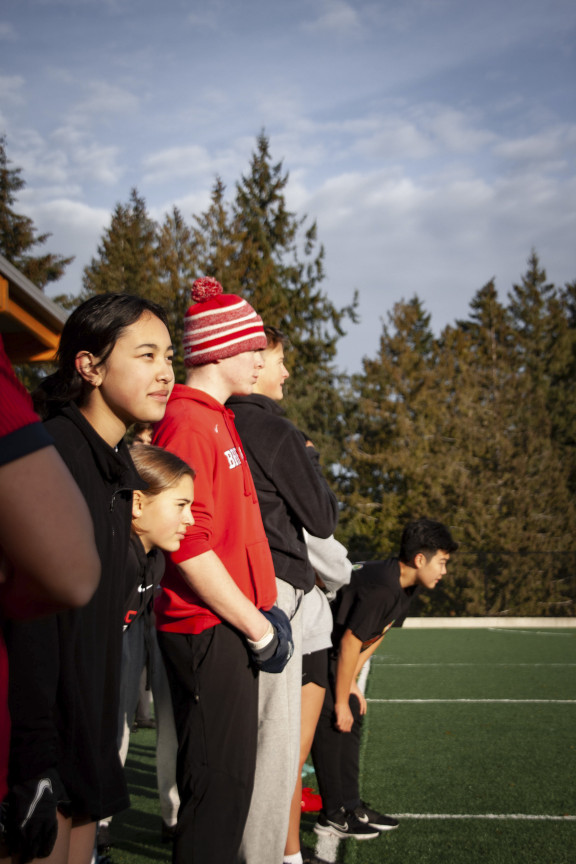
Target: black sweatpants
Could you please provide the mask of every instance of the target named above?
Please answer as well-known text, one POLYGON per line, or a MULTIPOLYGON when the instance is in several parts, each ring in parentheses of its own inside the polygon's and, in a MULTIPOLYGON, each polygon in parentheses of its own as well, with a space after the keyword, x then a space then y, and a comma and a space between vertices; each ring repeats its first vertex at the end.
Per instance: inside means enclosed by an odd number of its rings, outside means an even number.
POLYGON ((234 864, 248 813, 254 780, 257 734, 258 678, 250 664, 247 645, 237 631, 225 624, 220 624, 197 635, 158 632, 158 640, 163 654, 171 690, 178 741, 177 782, 181 801, 173 854, 173 864, 234 864))
POLYGON ((315 735, 311 752, 324 811, 329 815, 342 806, 352 810, 360 804, 359 781, 359 764, 360 742, 363 718, 360 714, 360 705, 356 696, 351 696, 349 702, 350 708, 354 717, 354 722, 350 732, 344 733, 337 730, 334 724, 334 677, 331 673, 315 735))

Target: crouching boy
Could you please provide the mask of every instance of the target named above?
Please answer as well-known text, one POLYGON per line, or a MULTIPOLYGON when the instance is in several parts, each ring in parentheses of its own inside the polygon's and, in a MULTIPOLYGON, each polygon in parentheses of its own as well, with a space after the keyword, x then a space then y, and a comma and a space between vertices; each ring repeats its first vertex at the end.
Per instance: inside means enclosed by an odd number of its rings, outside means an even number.
POLYGON ((409 523, 403 531, 398 557, 380 561, 365 562, 354 567, 350 583, 339 591, 333 607, 334 623, 329 685, 314 740, 312 755, 323 806, 314 829, 318 835, 332 834, 342 838, 369 839, 378 836, 378 832, 398 827, 398 821, 369 808, 359 796, 359 750, 362 719, 366 711, 366 701, 357 684, 357 678, 362 668, 394 623, 404 618, 414 597, 421 588, 432 590, 446 573, 447 564, 451 554, 459 547, 444 524, 428 519, 421 519, 409 523))

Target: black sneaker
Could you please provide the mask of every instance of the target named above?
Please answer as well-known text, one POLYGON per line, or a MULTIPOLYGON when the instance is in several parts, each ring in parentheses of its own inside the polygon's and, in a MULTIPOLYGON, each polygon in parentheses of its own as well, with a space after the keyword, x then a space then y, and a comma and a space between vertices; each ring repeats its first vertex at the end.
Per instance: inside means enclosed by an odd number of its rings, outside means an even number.
POLYGON ((360 805, 352 811, 356 817, 360 822, 373 828, 379 831, 391 830, 397 828, 399 824, 397 820, 392 817, 379 813, 368 806, 365 802, 361 801, 360 805))
POLYGON ((353 811, 346 811, 342 806, 337 812, 332 814, 328 817, 325 811, 321 811, 316 824, 313 829, 316 834, 321 835, 332 835, 342 838, 352 837, 358 840, 372 839, 379 836, 379 831, 371 826, 360 821, 353 811))

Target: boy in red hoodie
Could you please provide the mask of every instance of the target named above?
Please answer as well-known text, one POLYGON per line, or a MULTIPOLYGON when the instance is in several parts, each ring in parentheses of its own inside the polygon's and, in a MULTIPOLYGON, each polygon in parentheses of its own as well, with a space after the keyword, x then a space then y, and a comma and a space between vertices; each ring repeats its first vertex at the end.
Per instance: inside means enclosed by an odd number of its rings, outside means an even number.
POLYGON ((193 283, 192 304, 185 318, 184 346, 187 384, 175 386, 164 417, 155 430, 154 443, 175 453, 196 469, 194 521, 179 549, 169 557, 161 593, 155 607, 159 639, 170 682, 179 744, 177 778, 181 803, 174 847, 174 864, 234 864, 249 807, 254 777, 257 733, 258 668, 279 672, 291 656, 292 646, 289 621, 273 606, 276 596, 274 569, 252 478, 234 423, 234 413, 223 405, 232 394, 250 394, 264 363, 259 352, 267 346, 262 322, 248 303, 236 295, 225 295, 219 282, 206 277, 193 283))

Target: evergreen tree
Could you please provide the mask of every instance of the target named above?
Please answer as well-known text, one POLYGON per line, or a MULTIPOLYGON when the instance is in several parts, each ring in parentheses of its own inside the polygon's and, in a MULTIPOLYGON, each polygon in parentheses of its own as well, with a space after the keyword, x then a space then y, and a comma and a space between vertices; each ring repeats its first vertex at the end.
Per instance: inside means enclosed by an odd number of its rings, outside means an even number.
POLYGON ((83 293, 79 300, 98 293, 121 292, 140 295, 149 299, 155 299, 162 295, 162 289, 157 251, 157 224, 148 216, 145 201, 134 187, 131 192, 129 204, 118 204, 112 216, 111 223, 98 247, 98 254, 84 270, 83 281, 83 293))
POLYGON ((567 464, 573 465, 574 452, 567 427, 554 419, 553 391, 561 385, 561 398, 566 400, 574 377, 573 289, 556 292, 533 257, 521 285, 515 286, 508 309, 499 302, 493 281, 480 290, 472 301, 470 318, 445 328, 439 339, 434 339, 418 298, 396 305, 383 332, 377 358, 364 360, 364 373, 353 378, 353 421, 342 480, 346 504, 341 528, 353 558, 380 558, 395 550, 405 521, 425 515, 449 524, 462 545, 449 576, 434 593, 418 600, 424 614, 574 614, 575 506, 567 464))
POLYGON ((569 557, 576 552, 576 507, 571 486, 574 451, 563 433, 567 428, 559 418, 562 414, 574 417, 574 388, 564 388, 565 404, 558 403, 557 383, 567 383, 573 362, 574 334, 569 331, 567 315, 563 307, 565 296, 547 281, 537 255, 533 251, 521 284, 513 286, 509 303, 518 361, 518 389, 513 433, 516 454, 515 473, 519 487, 514 513, 518 549, 529 563, 521 588, 537 614, 556 614, 564 611, 569 557))
POLYGON ((549 368, 550 380, 548 404, 555 441, 564 453, 564 463, 567 468, 569 487, 572 495, 576 496, 576 388, 573 384, 576 380, 576 281, 566 285, 560 292, 551 305, 551 313, 554 317, 555 327, 552 338, 554 349, 549 358, 549 368))
POLYGON ((441 341, 443 361, 454 369, 454 398, 447 414, 452 427, 447 436, 453 439, 456 473, 448 468, 445 505, 452 512, 462 543, 455 573, 466 573, 465 585, 451 579, 447 591, 466 614, 562 614, 569 604, 570 583, 566 575, 573 563, 574 510, 559 451, 554 439, 550 413, 550 364, 563 369, 561 355, 554 347, 561 329, 562 315, 558 313, 555 288, 546 284, 545 273, 539 269, 537 258, 533 255, 521 285, 514 286, 507 309, 498 302, 493 282, 484 287, 471 302, 471 319, 446 330, 441 341))
POLYGON ((442 407, 441 385, 435 373, 436 361, 435 341, 430 328, 430 317, 423 309, 419 299, 415 296, 411 301, 397 303, 383 328, 378 355, 374 359, 364 358, 362 374, 353 377, 354 411, 349 414, 350 433, 346 442, 345 469, 341 480, 346 502, 342 528, 351 556, 356 559, 388 557, 396 548, 405 522, 435 512, 441 496, 441 484, 437 481, 443 467, 438 464, 438 429, 442 407))
POLYGON ((496 614, 506 605, 498 586, 508 586, 508 573, 502 569, 503 552, 508 553, 513 541, 509 534, 503 507, 503 490, 509 487, 511 448, 508 414, 514 403, 515 378, 512 336, 507 312, 498 299, 492 280, 478 292, 472 301, 470 319, 446 328, 441 339, 443 366, 452 382, 450 403, 446 415, 453 456, 445 503, 459 529, 462 547, 458 555, 457 571, 449 591, 462 610, 469 614, 496 614))
POLYGON ((292 348, 287 353, 287 362, 292 378, 287 388, 286 409, 297 425, 308 433, 322 454, 324 466, 328 466, 338 460, 344 425, 339 388, 341 381, 334 364, 338 341, 345 332, 344 324, 347 319, 355 323, 356 295, 349 305, 338 309, 320 288, 324 278, 324 248, 318 244, 316 223, 307 225, 305 216, 299 218, 286 208, 285 191, 288 179, 281 162, 272 163, 268 139, 263 132, 258 138, 256 150, 252 156, 249 173, 237 184, 231 219, 233 245, 238 249, 229 264, 225 283, 227 290, 237 291, 255 307, 267 324, 278 327, 289 336, 292 348))
POLYGON ((173 207, 171 213, 167 214, 158 232, 156 251, 160 284, 157 296, 153 298, 165 308, 167 315, 175 351, 174 358, 174 368, 176 380, 182 383, 185 379, 185 371, 183 357, 183 343, 184 317, 191 302, 190 287, 196 277, 197 269, 192 229, 186 224, 178 208, 173 207))
POLYGON ((66 268, 74 259, 70 257, 66 258, 55 254, 33 255, 32 251, 46 243, 51 233, 38 234, 32 220, 28 217, 17 213, 13 208, 17 195, 26 185, 21 175, 21 169, 11 167, 11 163, 6 154, 6 136, 0 136, 0 253, 39 288, 43 290, 47 283, 56 281, 62 277, 66 268))
POLYGON ((212 189, 210 206, 205 212, 195 217, 192 232, 197 275, 210 275, 222 284, 226 293, 239 294, 242 290, 239 271, 235 265, 240 252, 241 240, 235 226, 230 204, 225 199, 225 186, 218 176, 212 189))
POLYGON ((212 275, 221 282, 226 292, 239 294, 254 306, 266 324, 280 328, 289 338, 291 347, 287 351, 287 364, 292 376, 284 406, 300 428, 306 431, 321 452, 324 466, 328 467, 338 462, 344 418, 339 387, 341 379, 333 365, 338 340, 344 333, 344 320, 355 321, 356 298, 343 309, 336 308, 322 291, 324 249, 318 245, 316 223, 306 225, 306 217, 299 218, 286 208, 285 189, 289 179, 280 163, 272 163, 268 138, 262 133, 257 139, 256 151, 252 155, 249 172, 238 182, 234 199, 230 204, 225 199, 225 187, 218 177, 213 188, 211 204, 206 212, 195 218, 193 233, 194 253, 198 275, 212 275))

